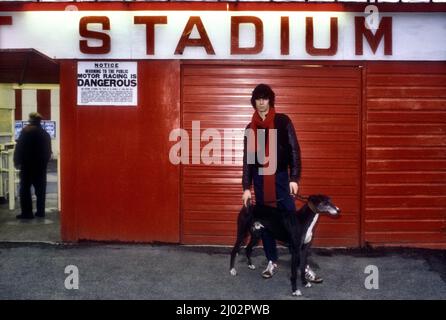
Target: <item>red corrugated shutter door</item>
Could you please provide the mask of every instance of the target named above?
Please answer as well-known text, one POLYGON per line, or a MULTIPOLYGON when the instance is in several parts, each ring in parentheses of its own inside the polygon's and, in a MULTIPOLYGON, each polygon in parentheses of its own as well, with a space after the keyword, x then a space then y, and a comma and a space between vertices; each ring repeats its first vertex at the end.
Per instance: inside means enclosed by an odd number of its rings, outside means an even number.
POLYGON ((411 246, 446 249, 446 62, 425 62, 421 63, 405 62, 386 63, 375 62, 369 64, 367 74, 367 108, 365 206, 365 214, 364 227, 365 241, 375 245, 411 246))
MULTIPOLYGON (((250 104, 251 91, 259 83, 269 83, 276 93, 276 111, 290 116, 294 124, 302 150, 303 168, 300 190, 303 195, 323 193, 331 196, 343 212, 339 219, 321 218, 315 234, 315 246, 359 246, 361 146, 361 73, 359 68, 349 67, 313 67, 299 66, 283 67, 258 65, 183 65, 182 76, 182 125, 191 136, 192 121, 200 121, 201 132, 209 128, 215 128, 223 135, 224 129, 244 129, 250 121, 253 110, 250 104)), ((228 165, 189 164, 182 166, 181 192, 182 226, 181 242, 187 244, 232 244, 235 239, 237 214, 240 209, 242 190, 241 186, 242 134, 235 148, 235 163, 228 165)), ((210 142, 201 142, 201 148, 210 142)))

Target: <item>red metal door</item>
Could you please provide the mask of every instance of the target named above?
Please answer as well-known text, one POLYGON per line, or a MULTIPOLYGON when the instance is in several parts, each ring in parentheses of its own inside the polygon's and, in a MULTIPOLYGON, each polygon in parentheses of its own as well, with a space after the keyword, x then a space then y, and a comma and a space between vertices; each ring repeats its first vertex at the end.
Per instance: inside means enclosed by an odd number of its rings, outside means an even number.
POLYGON ((367 119, 365 151, 366 155, 366 165, 364 187, 364 240, 374 245, 384 245, 438 248, 446 248, 446 89, 446 62, 369 62, 367 69, 366 105, 367 119))
MULTIPOLYGON (((185 64, 182 70, 182 125, 191 136, 192 121, 200 121, 200 129, 216 128, 221 133, 227 128, 244 129, 250 121, 253 110, 250 104, 251 91, 259 83, 269 83, 276 93, 276 111, 288 114, 293 121, 302 151, 302 180, 300 186, 301 194, 323 193, 331 196, 343 212, 340 219, 320 218, 315 235, 315 246, 359 246, 361 153, 361 70, 356 67, 332 66, 297 66, 233 65, 211 65, 185 64)), ((181 242, 187 244, 232 244, 235 239, 236 218, 241 206, 241 171, 242 147, 239 143, 235 149, 235 163, 228 165, 187 164, 182 166, 181 193, 181 242)), ((209 142, 201 142, 202 149, 209 142)), ((242 141, 242 134, 237 140, 242 141)))

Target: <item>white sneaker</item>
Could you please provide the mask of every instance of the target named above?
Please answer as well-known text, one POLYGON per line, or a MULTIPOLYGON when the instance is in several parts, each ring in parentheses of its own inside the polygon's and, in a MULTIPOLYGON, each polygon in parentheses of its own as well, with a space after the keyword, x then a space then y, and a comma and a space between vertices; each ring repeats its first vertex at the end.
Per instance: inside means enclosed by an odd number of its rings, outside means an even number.
POLYGON ((307 281, 314 283, 322 283, 323 281, 323 279, 321 277, 317 276, 315 272, 307 265, 305 269, 305 277, 307 281))
POLYGON ((262 273, 262 277, 268 279, 266 278, 271 278, 277 271, 278 266, 276 265, 278 264, 271 262, 273 261, 269 261, 267 266, 265 270, 262 273))

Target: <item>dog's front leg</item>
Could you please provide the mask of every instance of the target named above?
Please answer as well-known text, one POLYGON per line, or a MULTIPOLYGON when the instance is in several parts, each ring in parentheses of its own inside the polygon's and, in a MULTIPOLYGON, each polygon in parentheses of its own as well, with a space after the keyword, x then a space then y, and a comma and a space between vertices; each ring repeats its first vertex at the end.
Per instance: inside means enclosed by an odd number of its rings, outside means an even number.
POLYGON ((296 296, 300 296, 302 295, 301 291, 297 289, 297 269, 298 271, 300 257, 299 256, 298 248, 296 245, 292 245, 291 248, 291 278, 290 278, 292 289, 292 295, 296 296))
POLYGON ((237 230, 237 238, 233 248, 231 252, 230 263, 230 274, 234 277, 237 273, 235 266, 235 259, 240 249, 240 248, 244 241, 245 237, 248 233, 250 224, 252 220, 252 209, 250 206, 249 208, 243 207, 240 212, 238 217, 237 230))
POLYGON ((308 288, 312 286, 310 282, 308 281, 307 280, 305 276, 305 272, 307 264, 308 253, 309 247, 310 246, 308 242, 307 244, 303 243, 300 252, 300 271, 301 281, 303 286, 308 288))
POLYGON ((236 256, 238 253, 241 245, 243 241, 243 239, 237 238, 237 239, 231 252, 230 261, 230 274, 234 276, 237 275, 237 272, 235 268, 235 260, 236 256))
POLYGON ((298 222, 296 216, 294 212, 287 212, 287 215, 283 217, 284 226, 289 236, 289 241, 291 257, 291 276, 290 278, 293 296, 300 296, 302 295, 301 291, 297 289, 297 274, 300 263, 300 250, 301 246, 300 237, 300 231, 298 228, 298 222))
POLYGON ((249 269, 253 270, 255 269, 255 265, 252 262, 251 257, 254 246, 257 245, 260 239, 260 231, 256 230, 252 231, 251 232, 251 236, 250 241, 247 246, 246 249, 246 255, 249 269))

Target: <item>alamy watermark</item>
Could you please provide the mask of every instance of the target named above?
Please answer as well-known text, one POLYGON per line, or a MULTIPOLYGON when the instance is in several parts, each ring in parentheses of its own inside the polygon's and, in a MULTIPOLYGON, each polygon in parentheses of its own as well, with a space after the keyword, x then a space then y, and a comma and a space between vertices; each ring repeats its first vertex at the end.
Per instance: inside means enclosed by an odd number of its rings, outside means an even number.
POLYGON ((365 9, 364 8, 364 13, 369 15, 365 18, 365 27, 370 30, 376 31, 379 28, 380 18, 378 7, 375 5, 367 5, 365 9))
POLYGON ((68 275, 65 280, 64 284, 66 289, 68 290, 79 289, 79 270, 77 266, 73 265, 69 265, 65 267, 64 273, 68 275))
POLYGON ((222 132, 214 128, 209 128, 202 131, 200 121, 192 121, 192 136, 190 136, 187 130, 181 128, 173 129, 169 135, 169 141, 177 142, 170 148, 169 155, 169 159, 172 164, 202 164, 209 165, 213 164, 218 165, 222 164, 227 165, 237 165, 234 150, 243 149, 243 138, 247 138, 247 147, 246 158, 247 164, 260 164, 259 171, 259 175, 270 175, 275 173, 277 166, 277 129, 269 129, 267 138, 265 129, 257 129, 257 132, 249 128, 245 130, 239 129, 224 129, 222 132), (201 148, 202 142, 208 143, 201 148))
POLYGON ((367 265, 364 271, 365 274, 369 274, 365 279, 364 284, 365 288, 369 290, 373 289, 378 290, 379 288, 379 270, 377 266, 373 265, 367 265))

